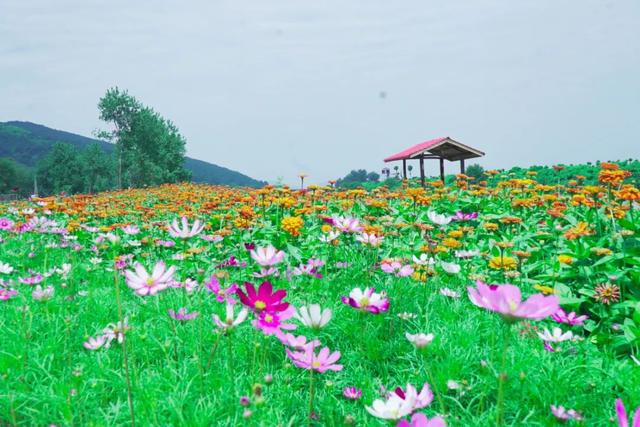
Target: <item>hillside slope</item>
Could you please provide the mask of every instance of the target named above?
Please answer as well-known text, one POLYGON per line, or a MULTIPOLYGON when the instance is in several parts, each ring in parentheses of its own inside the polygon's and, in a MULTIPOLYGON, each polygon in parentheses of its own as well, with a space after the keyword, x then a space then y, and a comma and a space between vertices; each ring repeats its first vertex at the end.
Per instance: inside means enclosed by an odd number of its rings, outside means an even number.
MULTIPOLYGON (((98 143, 107 153, 113 153, 114 145, 107 142, 63 131, 57 130, 36 123, 17 121, 8 122, 0 122, 0 157, 10 158, 23 165, 30 167, 34 167, 42 157, 46 155, 56 142, 64 142, 82 149, 93 143, 98 143)), ((207 162, 187 157, 185 161, 185 168, 192 172, 192 178, 194 182, 237 186, 262 187, 266 182, 256 180, 239 172, 207 162)))

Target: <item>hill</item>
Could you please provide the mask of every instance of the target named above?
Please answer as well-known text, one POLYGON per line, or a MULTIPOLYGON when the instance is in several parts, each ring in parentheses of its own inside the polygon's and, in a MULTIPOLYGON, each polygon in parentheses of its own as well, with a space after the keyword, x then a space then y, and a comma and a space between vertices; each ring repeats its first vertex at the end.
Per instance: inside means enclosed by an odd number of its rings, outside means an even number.
MULTIPOLYGON (((46 155, 56 142, 64 142, 82 149, 93 143, 97 143, 106 153, 113 153, 115 146, 107 142, 67 132, 54 129, 35 123, 19 121, 11 121, 7 122, 0 122, 0 158, 10 158, 23 166, 34 167, 42 157, 46 155)), ((185 168, 192 172, 192 182, 237 186, 260 187, 266 184, 241 173, 227 168, 203 161, 187 157, 185 161, 185 168)))

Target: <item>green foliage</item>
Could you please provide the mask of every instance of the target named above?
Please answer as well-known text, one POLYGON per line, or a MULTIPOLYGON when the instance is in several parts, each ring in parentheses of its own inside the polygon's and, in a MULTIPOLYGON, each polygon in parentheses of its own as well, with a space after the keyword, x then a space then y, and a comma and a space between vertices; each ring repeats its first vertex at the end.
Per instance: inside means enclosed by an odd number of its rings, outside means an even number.
POLYGON ((50 194, 64 192, 69 194, 80 193, 84 190, 83 164, 79 153, 70 144, 60 143, 56 143, 48 154, 39 162, 37 170, 37 176, 39 189, 42 194, 50 194))
POLYGON ((119 176, 120 185, 137 187, 184 181, 191 179, 190 173, 184 168, 184 159, 186 142, 174 124, 165 119, 152 109, 143 105, 126 91, 121 91, 118 87, 109 89, 101 99, 98 105, 101 119, 113 125, 115 129, 111 132, 110 139, 116 142, 119 176))
POLYGON ((7 158, 0 158, 0 194, 14 193, 19 194, 27 194, 31 191, 32 185, 32 175, 30 171, 23 166, 18 164, 12 160, 7 158))
POLYGON ((472 177, 477 181, 479 181, 483 179, 484 175, 484 168, 478 164, 476 163, 477 164, 472 164, 467 167, 465 171, 465 175, 472 177))
MULTIPOLYGON (((51 151, 55 143, 63 142, 71 145, 80 152, 92 144, 96 144, 109 158, 114 157, 115 145, 102 140, 89 138, 71 133, 57 130, 33 123, 13 121, 13 122, 0 123, 0 158, 6 158, 14 160, 20 170, 24 179, 19 186, 21 195, 30 195, 33 190, 33 177, 30 169, 36 166, 39 161, 51 151)), ((267 183, 255 180, 241 173, 203 161, 190 158, 185 158, 184 166, 192 173, 192 181, 200 183, 230 185, 252 187, 261 187, 267 183)), ((102 183, 94 182, 94 192, 114 188, 117 183, 114 174, 112 177, 103 177, 97 180, 102 183)), ((111 133, 101 132, 98 137, 107 139, 111 137, 111 133)), ((110 166, 113 174, 117 172, 117 162, 110 166)))
POLYGON ((337 180, 336 185, 337 187, 346 188, 354 188, 358 186, 361 186, 365 183, 371 183, 378 182, 380 178, 379 174, 375 172, 368 172, 362 168, 358 170, 353 170, 343 178, 337 180))

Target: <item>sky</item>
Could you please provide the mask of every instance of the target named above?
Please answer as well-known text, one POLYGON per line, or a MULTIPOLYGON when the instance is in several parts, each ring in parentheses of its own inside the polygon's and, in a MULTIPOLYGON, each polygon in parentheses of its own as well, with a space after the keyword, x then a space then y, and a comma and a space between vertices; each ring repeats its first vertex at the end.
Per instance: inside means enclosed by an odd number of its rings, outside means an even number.
MULTIPOLYGON (((89 136, 97 129, 109 128, 98 119, 97 102, 110 86, 121 87, 175 123, 187 140, 187 154, 268 181, 296 182, 298 173, 308 173, 307 183, 322 183, 345 175, 352 169, 382 170, 384 157, 426 140, 445 135, 487 153, 477 162, 488 168, 640 158, 640 0, 471 0, 467 1, 389 0, 170 0, 0 0, 0 121, 23 120, 89 136)), ((426 161, 427 174, 438 174, 436 161, 426 161)), ((446 164, 447 170, 457 171, 458 165, 446 164)))

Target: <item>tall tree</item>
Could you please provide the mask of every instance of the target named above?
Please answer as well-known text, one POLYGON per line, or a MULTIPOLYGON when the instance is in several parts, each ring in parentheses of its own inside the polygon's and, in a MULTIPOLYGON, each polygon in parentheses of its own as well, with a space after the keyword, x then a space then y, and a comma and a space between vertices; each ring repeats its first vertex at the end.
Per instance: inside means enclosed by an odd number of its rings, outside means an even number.
POLYGON ((114 131, 99 134, 103 137, 107 137, 117 145, 118 179, 120 187, 126 184, 136 187, 172 182, 177 182, 190 179, 190 174, 184 167, 185 146, 186 142, 174 124, 166 120, 151 108, 143 105, 125 90, 121 91, 118 87, 109 89, 99 102, 100 118, 114 126, 114 131))
POLYGON ((107 190, 113 188, 115 163, 111 157, 103 151, 97 143, 93 143, 86 147, 80 156, 80 158, 84 171, 83 176, 84 180, 83 187, 83 192, 93 193, 107 190))
POLYGON ((69 144, 63 143, 56 143, 48 154, 38 163, 37 174, 38 184, 42 193, 48 194, 64 192, 70 194, 83 192, 84 188, 84 184, 83 180, 84 170, 80 157, 75 147, 69 144))

